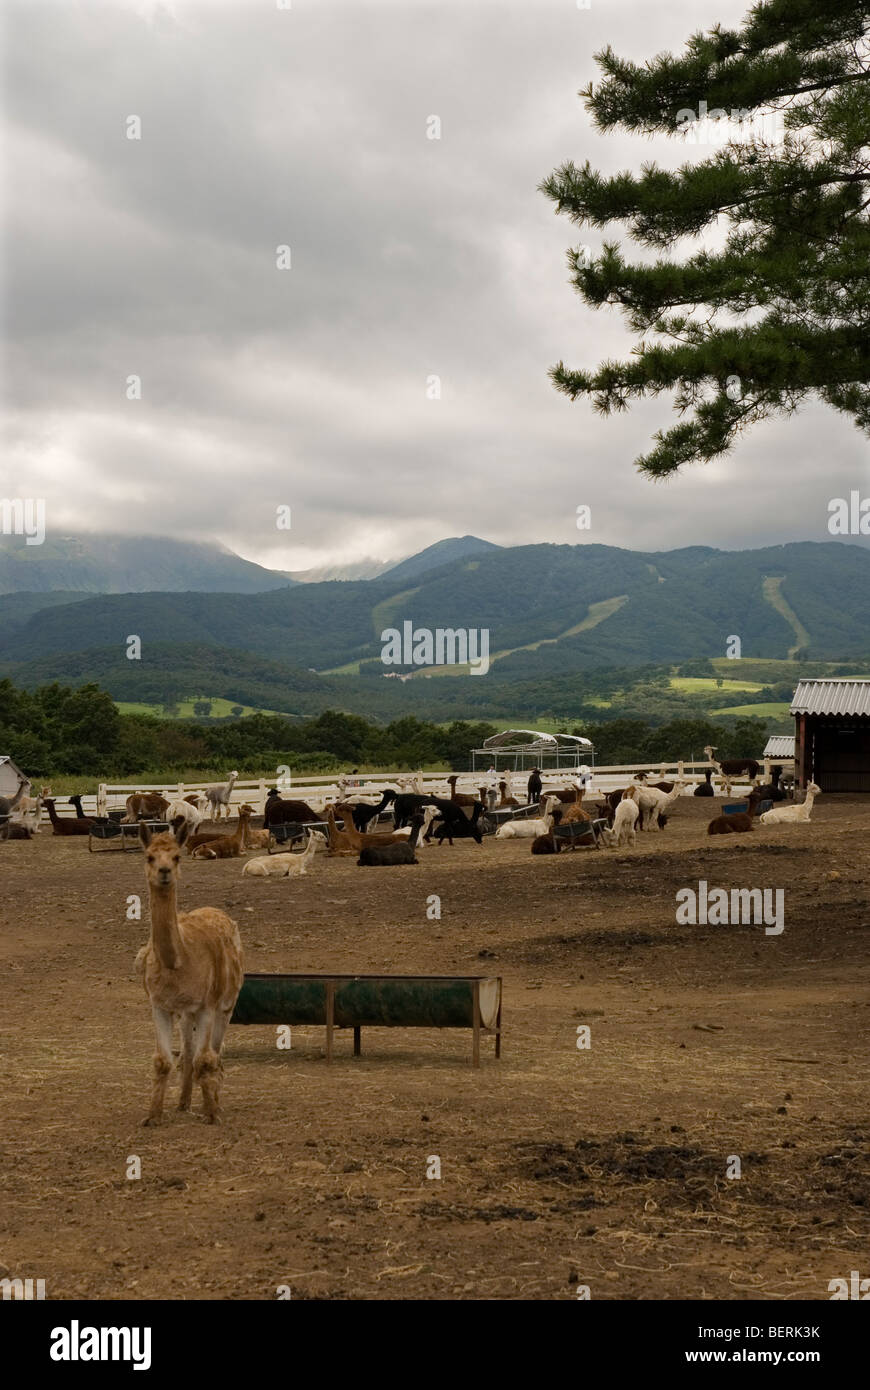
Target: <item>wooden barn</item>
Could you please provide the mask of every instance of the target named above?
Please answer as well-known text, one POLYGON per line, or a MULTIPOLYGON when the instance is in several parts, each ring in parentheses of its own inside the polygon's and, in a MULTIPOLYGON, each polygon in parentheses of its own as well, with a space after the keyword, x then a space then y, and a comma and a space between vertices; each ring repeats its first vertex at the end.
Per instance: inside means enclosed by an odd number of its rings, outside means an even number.
POLYGON ((870 679, 837 679, 805 679, 799 682, 791 706, 791 713, 795 719, 795 772, 797 785, 803 788, 811 781, 816 782, 823 792, 870 792, 870 679))
POLYGON ((8 756, 0 756, 0 796, 11 798, 17 793, 20 781, 25 775, 8 756))

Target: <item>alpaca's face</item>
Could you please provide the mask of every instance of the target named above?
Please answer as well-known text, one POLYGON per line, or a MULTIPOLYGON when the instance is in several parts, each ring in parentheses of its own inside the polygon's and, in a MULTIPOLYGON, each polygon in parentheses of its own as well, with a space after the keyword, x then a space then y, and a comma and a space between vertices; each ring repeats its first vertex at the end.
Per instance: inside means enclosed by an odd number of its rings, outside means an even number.
POLYGON ((157 890, 165 889, 177 883, 180 859, 180 846, 173 835, 165 832, 152 837, 146 848, 145 854, 146 868, 146 880, 151 887, 157 890))

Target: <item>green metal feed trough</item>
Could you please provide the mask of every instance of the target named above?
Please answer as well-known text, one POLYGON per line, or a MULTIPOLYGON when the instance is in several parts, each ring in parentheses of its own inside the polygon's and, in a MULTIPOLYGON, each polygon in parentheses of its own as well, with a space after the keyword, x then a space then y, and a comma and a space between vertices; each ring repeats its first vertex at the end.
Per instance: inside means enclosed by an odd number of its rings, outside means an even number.
POLYGON ((500 1057, 502 985, 501 977, 484 977, 246 974, 231 1021, 236 1024, 301 1025, 325 1024, 327 1061, 331 1061, 334 1027, 354 1029, 354 1055, 360 1055, 362 1026, 461 1028, 473 1029, 473 1064, 478 1067, 480 1032, 495 1034, 495 1056, 500 1057))

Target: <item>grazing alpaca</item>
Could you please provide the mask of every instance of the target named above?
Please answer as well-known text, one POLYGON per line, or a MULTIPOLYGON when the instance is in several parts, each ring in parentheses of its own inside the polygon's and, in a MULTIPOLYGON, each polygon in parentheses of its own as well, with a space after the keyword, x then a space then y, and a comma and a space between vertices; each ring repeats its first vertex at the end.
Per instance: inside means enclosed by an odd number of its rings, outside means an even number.
POLYGON ((187 798, 177 798, 169 803, 164 814, 167 821, 172 824, 177 818, 183 819, 191 831, 195 831, 205 818, 202 810, 187 798))
POLYGON ((306 845, 302 854, 287 853, 270 856, 264 856, 249 860, 243 868, 243 876, 280 877, 298 877, 306 874, 309 867, 313 867, 313 859, 317 849, 318 834, 309 832, 306 845))
POLYGON ((241 807, 239 813, 238 827, 232 835, 222 835, 215 839, 208 839, 197 844, 192 851, 192 857, 198 859, 221 859, 241 856, 245 846, 246 828, 252 812, 249 807, 241 807))
POLYGON ((637 789, 633 785, 625 791, 614 812, 612 828, 602 831, 601 838, 602 842, 609 847, 617 847, 636 844, 636 827, 640 810, 634 795, 637 789))
POLYGON ((264 813, 264 826, 267 828, 273 825, 295 822, 303 823, 322 821, 322 816, 305 801, 297 800, 284 800, 270 792, 267 798, 264 813))
POLYGON ((126 815, 122 818, 122 823, 133 823, 143 820, 163 820, 170 800, 159 793, 133 793, 126 799, 126 815))
POLYGON ((205 1116, 210 1124, 220 1119, 219 1096, 223 1039, 243 981, 242 947, 237 924, 217 908, 203 907, 180 915, 177 911, 177 889, 181 848, 188 833, 183 823, 177 837, 167 832, 154 835, 144 823, 139 827, 146 858, 146 879, 150 899, 151 931, 149 942, 136 956, 136 965, 151 1003, 157 1046, 151 1104, 145 1124, 156 1125, 161 1121, 167 1081, 172 1067, 173 1023, 178 1020, 182 1041, 180 1111, 189 1110, 194 1079, 201 1085, 205 1116))
POLYGON ((45 803, 53 829, 54 836, 79 836, 88 835, 94 823, 92 819, 75 817, 59 818, 56 811, 54 798, 47 798, 45 803))
POLYGON ((412 819, 411 833, 405 843, 397 843, 380 847, 369 846, 362 849, 357 862, 358 866, 375 866, 414 865, 420 863, 416 857, 417 840, 424 822, 424 815, 419 813, 412 819))
POLYGON ((382 794, 380 803, 374 804, 367 804, 359 802, 352 802, 352 812, 353 822, 357 830, 364 831, 371 821, 377 822, 380 815, 395 798, 397 794, 395 790, 385 790, 382 794))
POLYGON ((222 809, 225 817, 229 819, 230 809, 230 799, 233 787, 239 775, 237 771, 231 771, 225 784, 213 784, 204 788, 202 793, 208 804, 208 817, 214 819, 220 819, 222 809))
POLYGON ((789 824, 809 822, 815 798, 821 794, 821 789, 815 782, 810 782, 806 790, 805 801, 801 804, 775 807, 761 815, 760 820, 762 824, 789 824))
POLYGON ((14 796, 11 800, 5 797, 0 797, 0 840, 9 839, 10 814, 20 806, 24 798, 25 790, 31 784, 25 779, 20 779, 18 788, 14 796))
POLYGON ((745 833, 752 830, 755 814, 761 798, 754 789, 748 799, 748 811, 729 814, 723 814, 713 819, 708 826, 708 835, 738 833, 745 833))
POLYGON ((442 846, 445 836, 452 848, 454 838, 473 838, 478 845, 482 845, 482 833, 477 822, 482 808, 481 803, 478 802, 471 818, 464 816, 456 820, 448 820, 440 819, 429 826, 426 833, 426 839, 437 838, 438 847, 442 846))

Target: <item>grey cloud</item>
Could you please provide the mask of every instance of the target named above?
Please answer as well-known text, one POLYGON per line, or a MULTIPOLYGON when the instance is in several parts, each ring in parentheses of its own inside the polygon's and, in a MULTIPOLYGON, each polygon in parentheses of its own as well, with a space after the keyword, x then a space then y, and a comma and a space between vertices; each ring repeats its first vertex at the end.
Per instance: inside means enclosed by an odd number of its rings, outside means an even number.
POLYGON ((561 3, 296 3, 285 13, 265 3, 148 5, 85 3, 8 6, 3 103, 10 139, 4 318, 9 339, 7 470, 0 492, 45 495, 64 527, 219 537, 248 557, 292 567, 406 552, 445 535, 474 531, 501 543, 592 540, 651 549, 699 543, 734 547, 802 537, 824 539, 826 498, 858 485, 866 444, 847 422, 816 406, 750 435, 729 460, 657 487, 636 475, 631 462, 672 414, 663 400, 608 421, 554 393, 545 372, 560 357, 577 364, 628 351, 632 342, 616 315, 589 311, 568 287, 564 251, 585 238, 535 191, 541 178, 568 156, 612 169, 687 158, 679 146, 594 133, 576 92, 594 73, 592 54, 607 42, 639 59, 682 42, 699 25, 740 18, 744 0, 682 0, 662 8, 633 0, 595 0, 589 12, 561 3), (283 501, 294 507, 294 532, 277 539, 270 519, 283 501), (131 372, 143 376, 144 400, 126 402, 123 383, 131 372), (576 505, 593 505, 593 533, 575 531, 576 505), (124 119, 133 112, 144 121, 141 143, 124 139, 124 119), (292 245, 293 270, 274 269, 275 246, 292 245), (427 116, 444 121, 440 143, 424 138, 427 116), (442 378, 442 400, 425 399, 426 377, 442 378))

